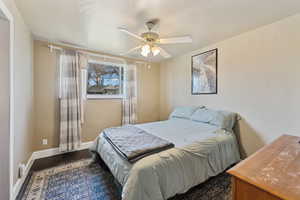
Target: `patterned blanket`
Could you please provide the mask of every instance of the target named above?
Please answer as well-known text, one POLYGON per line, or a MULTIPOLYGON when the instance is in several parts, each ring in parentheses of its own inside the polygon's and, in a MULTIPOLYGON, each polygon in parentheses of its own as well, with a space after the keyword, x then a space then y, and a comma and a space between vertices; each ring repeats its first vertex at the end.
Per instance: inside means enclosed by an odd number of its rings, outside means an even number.
POLYGON ((174 147, 174 144, 170 142, 159 137, 153 135, 141 129, 131 125, 128 125, 120 127, 112 128, 108 128, 103 131, 103 135, 106 139, 121 156, 127 160, 132 163, 142 158, 162 151, 174 147))

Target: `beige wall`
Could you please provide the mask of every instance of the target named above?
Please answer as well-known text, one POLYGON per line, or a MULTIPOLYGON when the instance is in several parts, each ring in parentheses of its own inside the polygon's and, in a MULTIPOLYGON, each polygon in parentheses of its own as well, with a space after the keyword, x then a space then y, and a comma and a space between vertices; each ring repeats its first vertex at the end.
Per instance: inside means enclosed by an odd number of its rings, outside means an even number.
MULTIPOLYGON (((34 139, 35 143, 35 150, 57 147, 59 140, 59 114, 57 93, 58 89, 57 84, 57 76, 56 54, 49 51, 46 43, 39 41, 34 41, 34 84, 35 94, 35 135, 34 139), (48 145, 42 145, 42 138, 48 138, 48 145)), ((85 142, 94 140, 101 130, 108 127, 121 125, 121 100, 115 99, 101 99, 99 100, 88 100, 87 103, 85 112, 85 122, 83 126, 82 138, 84 143, 85 142)), ((138 114, 139 122, 155 121, 159 119, 159 87, 160 75, 159 67, 157 64, 153 64, 150 70, 146 67, 138 67, 138 91, 139 95, 138 104, 138 114)))
POLYGON ((33 127, 33 70, 32 59, 33 59, 32 52, 32 42, 33 42, 31 33, 24 22, 22 17, 15 4, 15 0, 3 0, 4 4, 8 7, 14 18, 14 26, 15 30, 14 41, 14 93, 15 97, 14 104, 15 109, 14 118, 14 173, 14 184, 17 180, 18 166, 19 163, 26 163, 33 151, 33 138, 34 134, 33 127))
POLYGON ((1 9, 0 11, 0 70, 0 83, 1 87, 0 98, 0 125, 1 129, 0 142, 0 156, 1 160, 0 165, 0 199, 9 199, 9 184, 9 168, 10 158, 9 154, 10 134, 10 125, 9 127, 10 122, 9 117, 10 119, 10 100, 9 96, 10 90, 9 84, 10 80, 9 65, 9 49, 10 51, 9 42, 9 33, 10 35, 9 26, 9 22, 1 18, 1 9))
POLYGON ((161 63, 161 84, 160 103, 161 119, 165 119, 174 107, 180 105, 204 105, 215 108, 230 110, 239 113, 243 119, 239 123, 240 135, 243 146, 247 154, 251 154, 265 144, 270 142, 282 134, 289 134, 300 135, 300 127, 299 118, 300 108, 299 104, 300 100, 300 36, 300 15, 296 15, 277 22, 243 34, 208 47, 194 51, 182 56, 171 59, 161 63), (217 47, 219 51, 218 82, 219 90, 217 95, 207 95, 191 96, 191 56, 217 47))

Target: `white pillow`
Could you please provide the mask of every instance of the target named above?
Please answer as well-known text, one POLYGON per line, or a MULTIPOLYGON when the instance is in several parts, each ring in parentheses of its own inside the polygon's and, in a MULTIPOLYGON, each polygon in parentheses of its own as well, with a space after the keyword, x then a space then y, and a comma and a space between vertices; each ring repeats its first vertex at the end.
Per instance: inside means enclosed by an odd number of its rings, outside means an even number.
POLYGON ((203 108, 201 109, 199 109, 194 112, 191 117, 191 120, 205 123, 210 123, 210 121, 212 121, 215 115, 215 111, 211 109, 203 108))
POLYGON ((205 108, 203 109, 199 109, 192 114, 191 118, 194 122, 195 121, 206 123, 216 126, 220 128, 228 130, 232 130, 236 121, 237 116, 236 113, 225 111, 221 111, 210 109, 205 108))
POLYGON ((170 114, 169 118, 177 118, 190 119, 192 115, 197 109, 202 108, 204 107, 202 106, 179 106, 181 107, 176 107, 172 113, 170 114))

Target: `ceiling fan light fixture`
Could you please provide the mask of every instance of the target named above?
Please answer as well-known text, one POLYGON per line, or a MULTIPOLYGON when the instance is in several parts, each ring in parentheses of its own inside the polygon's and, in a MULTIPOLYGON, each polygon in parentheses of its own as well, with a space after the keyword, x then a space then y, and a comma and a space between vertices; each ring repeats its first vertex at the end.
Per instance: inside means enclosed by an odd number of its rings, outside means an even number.
POLYGON ((149 45, 147 44, 143 46, 142 46, 141 50, 142 48, 141 54, 142 56, 147 57, 151 50, 149 45))
POLYGON ((142 46, 142 51, 149 52, 150 52, 150 45, 146 44, 142 46))
POLYGON ((148 57, 148 54, 150 54, 144 51, 141 51, 141 55, 145 57, 148 57))
POLYGON ((151 50, 153 55, 153 56, 157 56, 160 52, 160 49, 154 46, 154 48, 153 46, 151 50))

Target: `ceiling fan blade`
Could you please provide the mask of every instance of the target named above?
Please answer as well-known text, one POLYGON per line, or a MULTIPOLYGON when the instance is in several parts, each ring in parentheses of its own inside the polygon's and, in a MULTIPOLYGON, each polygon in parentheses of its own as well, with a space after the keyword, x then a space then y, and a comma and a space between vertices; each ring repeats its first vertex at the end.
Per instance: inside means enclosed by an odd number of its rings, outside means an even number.
POLYGON ((183 36, 181 37, 175 37, 165 38, 161 38, 159 41, 160 44, 169 44, 184 43, 192 43, 192 38, 189 36, 183 36))
POLYGON ((170 58, 171 56, 167 51, 162 48, 158 46, 157 47, 160 51, 160 55, 165 58, 170 58))
POLYGON ((131 53, 141 48, 143 46, 141 45, 138 46, 133 48, 126 52, 121 54, 122 55, 126 55, 131 53))
POLYGON ((127 34, 140 40, 145 41, 145 39, 136 34, 131 32, 124 28, 119 27, 118 29, 122 32, 126 33, 127 34))

